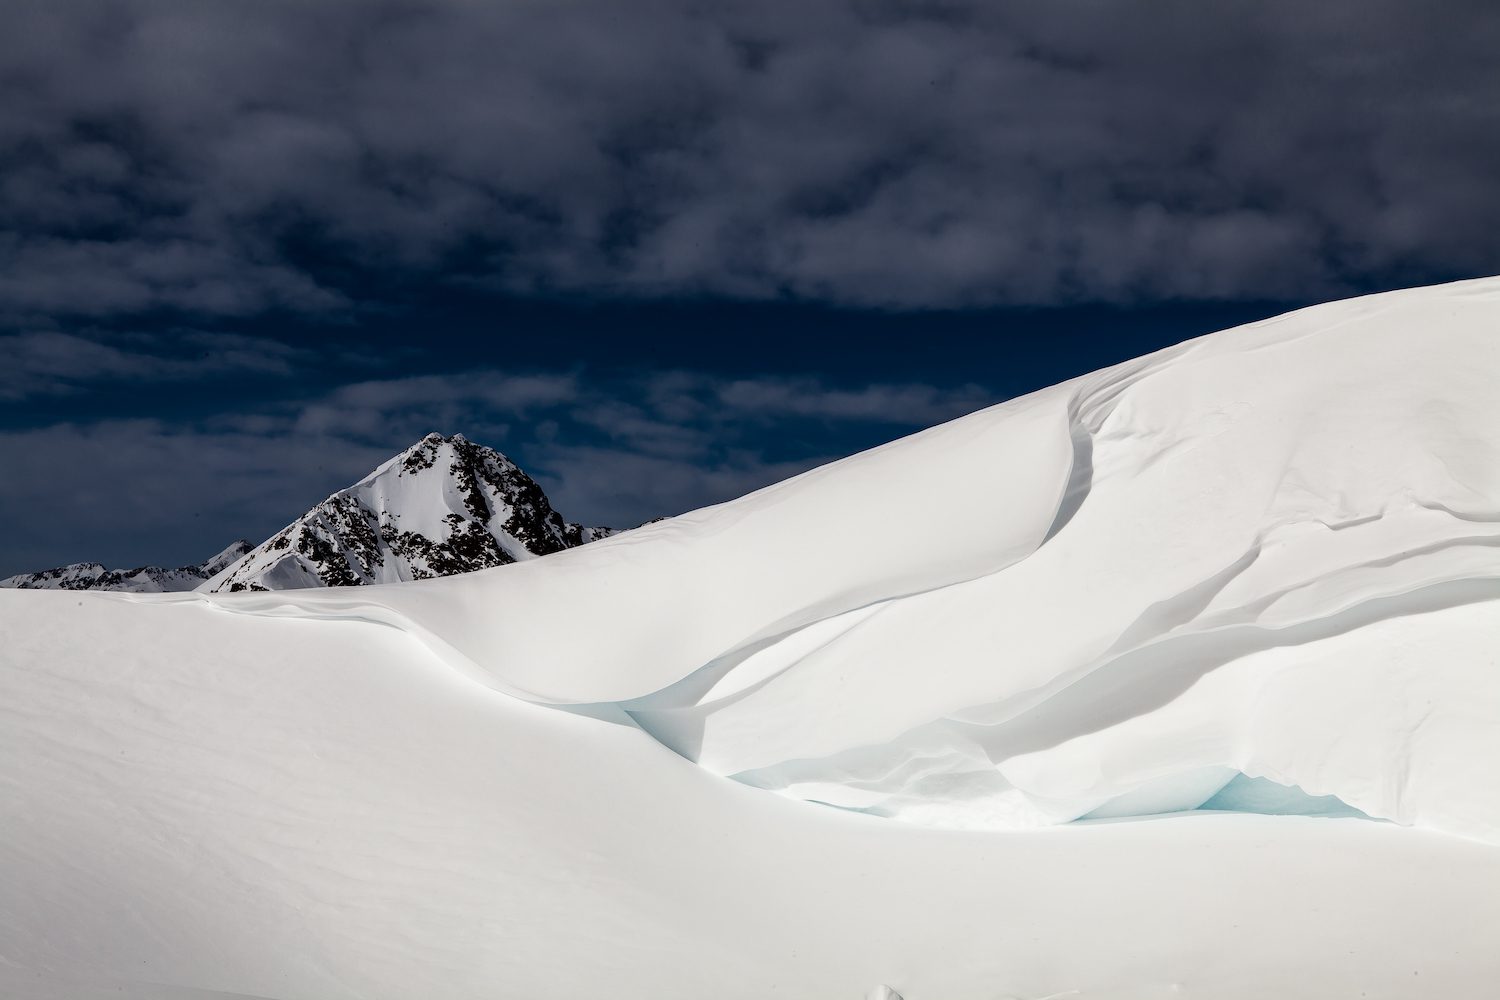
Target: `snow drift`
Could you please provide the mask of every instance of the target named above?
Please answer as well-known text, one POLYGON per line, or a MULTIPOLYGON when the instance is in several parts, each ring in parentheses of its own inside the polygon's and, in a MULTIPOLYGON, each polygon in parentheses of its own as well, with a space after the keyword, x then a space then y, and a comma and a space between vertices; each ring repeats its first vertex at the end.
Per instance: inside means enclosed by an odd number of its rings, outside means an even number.
POLYGON ((1205 338, 986 410, 728 503, 555 554, 461 577, 337 590, 171 596, 0 592, 0 881, 0 992, 37 997, 427 997, 853 998, 886 988, 911 1000, 1011 997, 1208 998, 1471 995, 1500 972, 1500 788, 1489 773, 1500 747, 1500 280, 1485 280, 1333 303, 1205 338))
POLYGON ((614 702, 661 742, 712 771, 785 794, 936 826, 1007 828, 1198 807, 1240 774, 1335 797, 1371 816, 1500 843, 1500 788, 1486 774, 1500 753, 1500 340, 1500 283, 1488 280, 1338 302, 1210 336, 982 411, 737 500, 513 569, 421 587, 220 601, 226 611, 376 619, 420 634, 453 665, 505 692, 551 704, 614 702))

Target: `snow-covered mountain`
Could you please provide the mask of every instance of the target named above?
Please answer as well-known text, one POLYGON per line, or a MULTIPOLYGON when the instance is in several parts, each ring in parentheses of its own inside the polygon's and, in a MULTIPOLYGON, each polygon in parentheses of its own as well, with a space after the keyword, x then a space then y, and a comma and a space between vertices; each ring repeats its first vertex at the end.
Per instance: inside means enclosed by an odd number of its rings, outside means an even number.
POLYGON ((240 539, 201 564, 172 568, 155 566, 110 570, 98 563, 77 563, 57 568, 0 579, 0 588, 78 590, 101 590, 140 593, 180 592, 194 590, 253 550, 251 543, 240 539))
POLYGON ((539 485, 504 454, 456 435, 448 437, 433 433, 385 463, 353 486, 335 493, 262 544, 226 566, 198 588, 205 591, 279 590, 398 582, 464 573, 530 559, 608 536, 613 529, 588 527, 566 521, 554 510, 539 485))
MULTIPOLYGON (((153 595, 0 593, 0 996, 42 1000, 611 998, 615 1000, 835 1000, 895 992, 911 1000, 1077 997, 1083 1000, 1395 1000, 1493 996, 1500 972, 1500 461, 1500 278, 1335 302, 1205 337, 1018 398, 717 506, 500 569, 377 587, 153 595)), ((465 449, 439 440, 395 486, 416 486, 465 449)), ((454 488, 452 505, 401 516, 429 528, 469 509, 454 488)))
POLYGON ((241 539, 201 564, 172 569, 154 566, 112 571, 97 563, 80 563, 2 579, 0 588, 98 590, 138 593, 205 591, 278 590, 397 582, 457 574, 522 561, 610 536, 616 530, 567 522, 555 511, 539 485, 504 454, 456 435, 448 437, 431 433, 350 487, 335 493, 257 547, 241 539))

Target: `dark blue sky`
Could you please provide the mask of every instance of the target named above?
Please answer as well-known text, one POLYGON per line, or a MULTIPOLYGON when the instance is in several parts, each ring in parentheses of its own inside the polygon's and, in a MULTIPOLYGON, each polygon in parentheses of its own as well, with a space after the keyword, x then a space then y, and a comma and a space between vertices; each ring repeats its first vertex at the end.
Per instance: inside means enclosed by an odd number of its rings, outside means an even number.
POLYGON ((450 302, 313 330, 289 317, 203 332, 162 316, 152 328, 15 333, 0 422, 11 477, 2 491, 13 532, 0 551, 0 574, 84 559, 125 565, 195 562, 241 535, 257 541, 430 430, 458 432, 507 452, 538 477, 566 515, 592 523, 625 525, 719 501, 968 411, 1194 336, 1282 311, 1286 304, 1246 303, 1119 308, 878 312, 807 305, 478 302, 456 312, 450 302))
POLYGON ((123 565, 196 562, 241 535, 257 541, 429 430, 460 432, 513 454, 571 518, 619 526, 717 501, 944 419, 1197 335, 1321 300, 1500 271, 1494 180, 1500 169, 1500 8, 1482 2, 1004 4, 881 0, 705 5, 688 0, 466 3, 453 0, 312 4, 264 0, 16 0, 0 47, 0 551, 0 575, 85 559, 123 565))

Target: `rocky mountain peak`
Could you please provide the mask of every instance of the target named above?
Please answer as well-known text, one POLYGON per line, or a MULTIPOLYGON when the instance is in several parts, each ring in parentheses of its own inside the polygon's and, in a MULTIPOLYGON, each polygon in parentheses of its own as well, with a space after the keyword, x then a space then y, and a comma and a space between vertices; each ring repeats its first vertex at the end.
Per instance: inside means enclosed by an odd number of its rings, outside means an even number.
POLYGON ((0 587, 141 592, 271 590, 397 582, 461 573, 520 561, 566 549, 612 534, 612 529, 587 527, 566 520, 553 508, 541 487, 506 455, 456 434, 430 433, 351 486, 333 494, 259 546, 240 539, 201 564, 170 569, 154 566, 112 571, 97 563, 80 563, 0 580, 0 587))
POLYGON ((565 520, 551 505, 540 486, 504 454, 457 435, 430 433, 352 486, 334 494, 253 551, 236 560, 204 585, 204 590, 287 589, 314 586, 349 586, 429 578, 503 565, 579 545, 611 533, 610 529, 590 528, 565 520))

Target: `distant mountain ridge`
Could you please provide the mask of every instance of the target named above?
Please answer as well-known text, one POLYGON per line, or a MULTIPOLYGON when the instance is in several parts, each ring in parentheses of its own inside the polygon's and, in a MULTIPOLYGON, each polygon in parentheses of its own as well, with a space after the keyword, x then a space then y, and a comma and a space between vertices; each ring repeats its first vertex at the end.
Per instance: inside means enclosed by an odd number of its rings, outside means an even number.
POLYGON ((513 563, 580 545, 613 534, 615 529, 585 526, 565 520, 552 506, 540 486, 504 454, 456 435, 449 437, 433 433, 386 462, 356 484, 336 492, 257 547, 241 540, 201 565, 169 570, 158 567, 111 571, 98 564, 77 564, 1 580, 0 587, 147 592, 200 590, 210 592, 356 586, 445 576, 513 563))
POLYGON ((0 579, 0 588, 79 590, 103 590, 140 593, 182 592, 194 590, 250 552, 253 546, 242 538, 201 564, 172 568, 153 566, 111 570, 98 563, 77 563, 42 571, 0 579))

